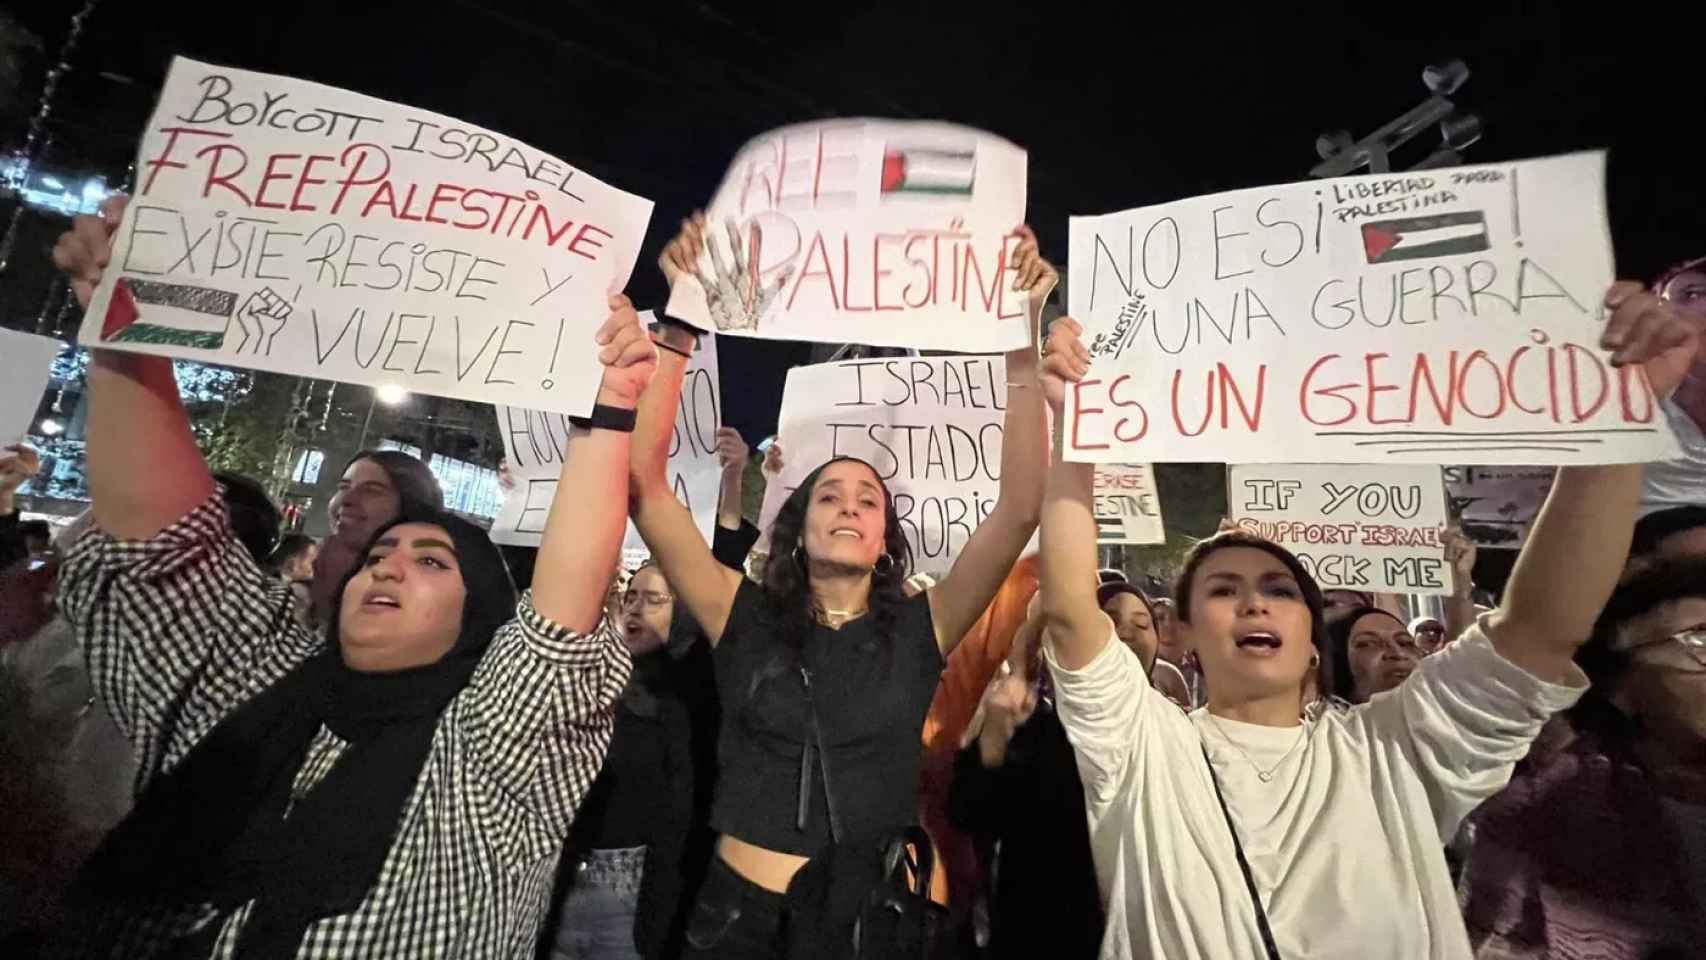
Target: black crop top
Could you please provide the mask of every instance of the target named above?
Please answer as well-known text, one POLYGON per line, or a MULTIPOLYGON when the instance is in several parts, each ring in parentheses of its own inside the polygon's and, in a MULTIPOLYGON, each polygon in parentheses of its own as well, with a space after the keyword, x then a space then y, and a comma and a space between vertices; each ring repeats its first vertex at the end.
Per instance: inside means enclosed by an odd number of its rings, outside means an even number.
POLYGON ((825 782, 826 765, 840 827, 837 839, 903 827, 915 821, 922 726, 944 666, 925 593, 905 600, 893 638, 878 639, 869 614, 836 630, 816 625, 805 645, 804 662, 812 681, 809 707, 801 664, 775 628, 764 588, 743 578, 714 658, 722 715, 719 745, 720 770, 711 820, 713 829, 770 850, 804 856, 815 855, 832 841, 825 782), (814 747, 808 784, 802 784, 803 747, 811 738, 811 705, 815 710, 826 755, 819 763, 814 747))

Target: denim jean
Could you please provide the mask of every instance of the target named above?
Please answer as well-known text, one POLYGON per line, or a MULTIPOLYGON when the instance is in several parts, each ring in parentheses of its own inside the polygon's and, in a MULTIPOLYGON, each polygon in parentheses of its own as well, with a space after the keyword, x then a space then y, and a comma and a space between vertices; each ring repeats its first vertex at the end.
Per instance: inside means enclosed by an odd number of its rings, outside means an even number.
POLYGON ((635 919, 645 851, 644 847, 617 851, 594 851, 579 865, 565 895, 551 952, 551 960, 640 960, 635 935, 635 919))

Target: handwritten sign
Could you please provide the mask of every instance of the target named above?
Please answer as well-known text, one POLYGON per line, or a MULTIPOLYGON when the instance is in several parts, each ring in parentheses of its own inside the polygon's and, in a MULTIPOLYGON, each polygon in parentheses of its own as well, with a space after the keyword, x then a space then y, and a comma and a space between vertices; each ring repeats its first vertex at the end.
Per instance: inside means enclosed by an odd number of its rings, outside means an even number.
POLYGON ((134 197, 114 238, 113 259, 80 330, 81 343, 369 385, 394 383, 424 393, 578 414, 590 411, 600 374, 591 338, 608 313, 607 295, 626 286, 652 205, 520 142, 448 117, 304 81, 177 59, 139 147, 134 197))
MULTIPOLYGON (((495 543, 537 546, 540 542, 567 448, 569 424, 562 414, 499 406, 497 416, 515 486, 506 497, 490 532, 495 543)), ((692 513, 701 532, 709 543, 717 512, 721 470, 716 456, 715 433, 719 423, 719 370, 715 336, 704 336, 686 371, 669 456, 669 479, 679 499, 692 513)), ((633 567, 650 554, 630 521, 623 548, 624 562, 633 567)), ((640 315, 648 325, 652 319, 650 310, 640 315)))
POLYGON ((1112 545, 1144 545, 1165 543, 1166 538, 1160 504, 1151 464, 1109 464, 1097 466, 1094 473, 1094 514, 1098 530, 1097 544, 1112 545))
POLYGON ((1316 465, 1230 465, 1228 472, 1231 518, 1243 529, 1290 549, 1324 589, 1346 588, 1379 593, 1442 595, 1451 593, 1451 573, 1439 535, 1446 518, 1440 469, 1428 466, 1316 465))
POLYGON ((27 433, 49 379, 53 360, 67 347, 55 339, 0 328, 0 447, 21 441, 27 433))
POLYGON ((1445 485, 1451 508, 1466 536, 1478 545, 1512 549, 1518 548, 1525 542, 1530 528, 1551 488, 1556 472, 1553 467, 1471 466, 1451 466, 1444 469, 1445 485))
POLYGON ((786 497, 817 467, 835 456, 854 456, 869 463, 887 486, 912 552, 915 572, 945 573, 980 522, 991 512, 998 496, 1006 396, 1004 358, 996 355, 841 361, 795 368, 788 373, 779 419, 778 441, 784 452, 785 470, 767 484, 759 525, 766 533, 786 497))
POLYGON ((1230 192, 1105 216, 1073 218, 1070 227, 1070 312, 1085 325, 1093 369, 1067 405, 1067 457, 1072 460, 1283 462, 1307 455, 1322 462, 1579 463, 1644 461, 1675 457, 1677 445, 1640 371, 1614 368, 1597 345, 1602 323, 1600 302, 1614 276, 1603 192, 1604 154, 1582 153, 1547 159, 1391 175, 1358 176, 1230 192))
POLYGON ((850 119, 796 125, 769 132, 740 149, 708 209, 707 249, 697 274, 675 283, 666 313, 702 327, 742 336, 992 352, 1025 346, 1026 296, 1011 290, 1016 274, 1011 260, 1026 207, 1027 155, 1015 145, 982 131, 940 123, 850 119))

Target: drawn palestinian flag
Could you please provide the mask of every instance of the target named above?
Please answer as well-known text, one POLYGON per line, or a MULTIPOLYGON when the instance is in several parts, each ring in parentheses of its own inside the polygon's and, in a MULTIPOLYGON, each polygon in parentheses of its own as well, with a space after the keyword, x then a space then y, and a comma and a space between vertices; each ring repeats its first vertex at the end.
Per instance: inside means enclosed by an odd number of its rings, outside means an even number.
POLYGON ((1099 516, 1094 518, 1097 528, 1097 544, 1124 544, 1127 539, 1125 528, 1125 522, 1123 517, 1113 517, 1099 516))
POLYGON ((882 195, 927 193, 971 196, 975 182, 976 156, 973 151, 958 152, 938 150, 889 148, 884 153, 881 187, 882 195))
POLYGON ((122 278, 116 282, 99 337, 104 342, 123 342, 173 345, 215 350, 220 348, 237 301, 237 293, 198 286, 122 278))
POLYGON ((1412 259, 1441 257, 1487 250, 1490 246, 1484 214, 1478 211, 1370 222, 1361 227, 1367 262, 1373 264, 1412 259))

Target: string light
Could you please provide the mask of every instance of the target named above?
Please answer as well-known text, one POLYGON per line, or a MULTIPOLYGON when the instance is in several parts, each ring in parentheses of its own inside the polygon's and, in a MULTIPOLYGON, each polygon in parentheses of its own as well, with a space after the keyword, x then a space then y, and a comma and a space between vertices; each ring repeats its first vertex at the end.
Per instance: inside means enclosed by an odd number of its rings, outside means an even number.
MULTIPOLYGON (((86 0, 82 8, 71 17, 70 28, 60 50, 57 63, 46 72, 37 108, 30 120, 23 145, 15 154, 15 161, 6 172, 6 187, 14 194, 20 194, 40 154, 44 152, 51 138, 47 131, 60 81, 71 71, 71 58, 76 49, 86 22, 98 5, 99 0, 86 0)), ((14 209, 5 233, 0 238, 0 274, 6 270, 15 247, 25 205, 20 198, 14 209)))

